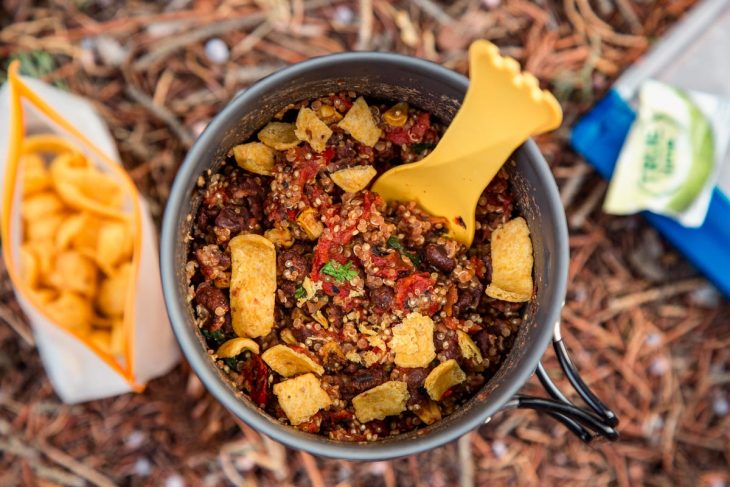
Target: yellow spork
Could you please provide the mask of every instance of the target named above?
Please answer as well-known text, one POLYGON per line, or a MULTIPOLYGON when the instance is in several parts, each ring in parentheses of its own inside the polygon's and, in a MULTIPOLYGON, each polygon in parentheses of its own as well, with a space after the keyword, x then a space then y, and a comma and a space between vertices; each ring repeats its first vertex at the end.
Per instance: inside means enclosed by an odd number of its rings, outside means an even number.
POLYGON ((374 183, 373 190, 389 201, 416 201, 426 212, 449 219, 450 236, 468 246, 472 243, 475 230, 475 211, 480 195, 514 150, 530 136, 558 128, 562 120, 561 107, 551 93, 540 89, 537 79, 529 73, 520 73, 519 63, 512 58, 500 56, 497 46, 485 40, 478 40, 469 47, 470 84, 461 107, 433 152, 419 162, 398 166, 385 173, 374 183))

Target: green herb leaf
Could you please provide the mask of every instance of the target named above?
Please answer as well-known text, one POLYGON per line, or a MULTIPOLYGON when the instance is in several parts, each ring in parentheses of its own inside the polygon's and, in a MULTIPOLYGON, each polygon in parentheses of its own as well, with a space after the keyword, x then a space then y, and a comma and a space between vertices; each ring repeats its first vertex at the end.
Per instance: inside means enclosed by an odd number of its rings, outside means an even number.
POLYGON ((404 250, 404 248, 402 244, 398 239, 396 236, 391 236, 387 241, 388 248, 389 247, 400 251, 404 250))
POLYGON ((225 334, 221 330, 217 330, 213 332, 203 328, 201 328, 201 333, 207 340, 211 340, 218 343, 222 343, 225 339, 225 334))
POLYGON ((300 286, 295 290, 294 295, 294 297, 298 300, 305 299, 307 296, 307 291, 302 287, 304 286, 300 286))
POLYGON ((413 264, 416 268, 420 265, 421 261, 417 254, 407 251, 403 244, 399 241, 397 237, 391 236, 387 241, 388 247, 398 250, 400 254, 408 258, 413 264))
POLYGON ((341 283, 347 282, 357 276, 358 272, 354 267, 352 261, 348 261, 344 266, 335 261, 328 261, 321 269, 322 273, 329 275, 335 278, 336 282, 341 283))
POLYGON ((411 149, 416 153, 420 153, 433 148, 435 147, 435 144, 431 143, 416 143, 411 145, 411 149))
POLYGON ((226 358, 222 359, 225 364, 228 365, 229 368, 234 371, 237 371, 237 365, 238 361, 233 357, 229 357, 231 358, 226 358))

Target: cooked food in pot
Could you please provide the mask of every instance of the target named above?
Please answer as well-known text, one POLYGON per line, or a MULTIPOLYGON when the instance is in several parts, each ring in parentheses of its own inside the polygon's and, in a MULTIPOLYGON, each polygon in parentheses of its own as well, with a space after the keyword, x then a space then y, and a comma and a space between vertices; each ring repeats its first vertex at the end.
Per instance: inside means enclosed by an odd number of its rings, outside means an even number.
POLYGON ((525 304, 533 295, 531 242, 526 221, 517 214, 507 172, 502 170, 483 193, 477 209, 477 233, 470 249, 447 236, 449 225, 459 224, 423 212, 412 202, 386 203, 368 188, 377 175, 396 165, 420 160, 434 148, 445 128, 428 114, 409 105, 368 100, 350 91, 289 105, 249 141, 234 147, 220 170, 200 177, 196 191, 197 207, 189 237, 189 297, 212 360, 230 377, 232 383, 268 414, 303 431, 347 441, 372 441, 432 424, 450 414, 474 395, 499 367, 509 351, 521 323, 525 304))

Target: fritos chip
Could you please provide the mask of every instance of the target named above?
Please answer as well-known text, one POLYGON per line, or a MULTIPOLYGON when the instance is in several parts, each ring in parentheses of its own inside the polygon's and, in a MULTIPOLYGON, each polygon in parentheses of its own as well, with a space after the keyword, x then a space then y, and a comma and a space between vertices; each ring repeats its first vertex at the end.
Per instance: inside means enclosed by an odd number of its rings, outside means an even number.
POLYGON ((309 239, 314 240, 318 238, 322 233, 324 229, 324 225, 319 218, 319 213, 313 207, 306 207, 297 217, 297 222, 298 224, 306 234, 309 239))
POLYGON ((327 142, 333 133, 326 123, 319 119, 314 111, 309 108, 302 108, 297 115, 295 133, 298 139, 302 141, 308 142, 311 147, 317 152, 321 152, 325 150, 327 142))
POLYGON ((518 217, 502 225, 492 233, 491 244, 492 281, 485 290, 486 295, 496 299, 512 302, 524 302, 530 300, 533 290, 532 270, 533 264, 533 251, 528 227, 524 218, 518 217))
POLYGON ((270 122, 257 135, 259 140, 266 145, 276 150, 287 150, 298 145, 300 142, 295 133, 295 128, 293 124, 280 122, 270 122))
POLYGON ((97 268, 92 260, 78 252, 73 250, 67 250, 58 254, 55 260, 54 268, 49 281, 56 288, 74 291, 86 297, 91 297, 96 293, 97 279, 97 268))
POLYGON ((232 327, 238 336, 255 338, 269 334, 274 324, 274 315, 276 284, 276 254, 274 246, 269 240, 262 236, 253 234, 244 234, 235 237, 229 242, 232 266, 230 288, 230 298, 232 322, 232 327))
POLYGON ((245 351, 250 351, 255 354, 260 354, 260 347, 256 342, 249 338, 236 337, 227 341, 220 346, 216 352, 216 355, 220 358, 230 358, 235 357, 245 351))
POLYGON ((28 248, 29 247, 25 245, 20 247, 20 269, 22 277, 25 282, 29 287, 34 288, 38 286, 40 279, 40 265, 34 252, 28 248))
POLYGON ((65 153, 56 157, 51 164, 50 171, 54 187, 61 199, 70 207, 79 210, 85 210, 112 218, 124 220, 128 216, 120 209, 123 198, 121 186, 113 177, 104 174, 97 169, 89 165, 88 161, 79 153, 65 153))
POLYGON ((22 169, 22 193, 24 197, 43 191, 50 189, 52 185, 52 180, 44 161, 38 154, 28 154, 21 157, 20 165, 22 169))
POLYGON ((357 166, 339 170, 330 175, 330 176, 334 183, 347 192, 354 193, 366 188, 377 172, 372 166, 366 165, 368 166, 357 166))
POLYGON ((261 357, 272 370, 285 377, 290 377, 309 372, 313 372, 321 376, 324 372, 324 368, 306 354, 299 352, 285 345, 280 344, 266 350, 261 357))
POLYGON ((338 126, 349 133, 354 138, 365 145, 372 147, 376 144, 383 131, 378 127, 368 106, 363 97, 358 97, 343 119, 338 124, 338 126))
POLYGON ((65 205, 61 199, 52 191, 46 191, 33 194, 24 199, 21 209, 21 215, 26 222, 31 222, 46 218, 50 216, 61 212, 65 209, 65 205))
POLYGON ((466 380, 466 374, 462 371, 455 359, 449 359, 433 369, 426 378, 424 382, 424 387, 432 400, 436 401, 440 400, 445 392, 450 388, 466 380))
POLYGON ((44 304, 44 309, 53 321, 84 336, 102 351, 117 355, 123 354, 125 339, 123 316, 129 282, 134 241, 130 218, 122 211, 124 194, 121 184, 95 167, 67 141, 56 136, 34 136, 26 139, 22 150, 23 194, 21 209, 24 241, 20 249, 22 276, 35 299, 44 304), (48 169, 41 154, 50 154, 56 156, 48 169), (108 275, 97 288, 99 270, 103 270, 108 275), (94 313, 94 303, 102 314, 94 313))
POLYGON ((22 246, 34 255, 38 264, 39 280, 40 283, 47 282, 50 275, 52 273, 56 254, 57 253, 51 240, 43 240, 39 241, 29 241, 22 246))
POLYGON ((43 288, 37 288, 30 291, 41 303, 46 304, 54 300, 58 297, 58 293, 55 289, 43 288))
POLYGON ((436 356, 433 338, 434 323, 430 317, 414 312, 405 317, 401 324, 397 325, 392 328, 393 337, 390 343, 391 349, 395 352, 395 356, 394 360, 395 364, 401 367, 427 367, 436 356))
POLYGON ((483 360, 482 355, 480 350, 468 334, 460 330, 456 330, 457 337, 462 356, 467 359, 473 359, 477 363, 481 363, 483 360))
POLYGON ((104 279, 100 285, 97 300, 97 306, 106 316, 115 317, 123 316, 131 271, 131 263, 125 263, 118 268, 114 273, 104 279))
POLYGON ((408 392, 406 383, 399 381, 388 381, 359 394, 352 399, 352 403, 355 410, 355 414, 358 420, 362 423, 366 423, 375 419, 383 420, 388 416, 397 415, 406 410, 406 404, 410 396, 408 392))
POLYGON ((110 346, 111 348, 111 353, 115 355, 122 355, 124 352, 124 345, 125 337, 124 333, 123 320, 120 318, 113 321, 110 346))
POLYGON ((292 425, 297 425, 306 421, 321 409, 329 407, 332 401, 328 394, 322 388, 318 379, 311 372, 303 375, 277 383, 273 387, 273 392, 277 397, 280 405, 292 425))
POLYGON ((253 173, 268 176, 272 175, 272 171, 274 164, 274 160, 275 152, 271 148, 264 144, 259 142, 249 142, 251 143, 241 144, 233 147, 232 151, 238 165, 242 168, 253 173))
POLYGON ((277 227, 265 231, 264 236, 273 243, 282 247, 287 248, 291 247, 293 245, 294 241, 290 231, 284 227, 283 229, 277 227))
POLYGON ((420 404, 418 409, 414 408, 413 412, 426 424, 429 425, 441 420, 442 418, 441 412, 439 407, 437 403, 431 400, 420 404))
POLYGON ((127 221, 109 221, 101 225, 98 231, 95 256, 97 262, 105 273, 110 274, 113 272, 113 268, 121 262, 130 259, 132 255, 134 246, 131 224, 127 221))
POLYGON ((27 221, 25 227, 25 232, 26 240, 31 242, 48 241, 52 242, 60 227, 66 217, 66 215, 62 213, 52 213, 38 218, 27 221))
POLYGON ((111 346, 111 332, 107 330, 93 330, 89 336, 89 340, 94 343, 97 347, 106 352, 110 352, 111 346))
POLYGON ((86 298, 72 291, 63 290, 55 300, 49 302, 45 308, 48 314, 58 323, 68 328, 82 333, 87 334, 91 331, 91 323, 93 314, 93 310, 90 301, 86 298))

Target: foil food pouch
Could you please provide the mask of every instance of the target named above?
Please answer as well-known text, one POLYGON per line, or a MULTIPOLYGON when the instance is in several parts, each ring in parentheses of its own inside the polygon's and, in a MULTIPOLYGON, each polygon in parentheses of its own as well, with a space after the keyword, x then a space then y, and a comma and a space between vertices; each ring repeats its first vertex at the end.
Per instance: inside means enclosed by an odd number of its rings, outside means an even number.
POLYGON ((621 215, 646 210, 673 217, 686 227, 699 227, 703 223, 730 138, 730 99, 692 91, 687 91, 653 80, 646 80, 640 88, 638 113, 619 156, 604 205, 604 212, 621 215))

